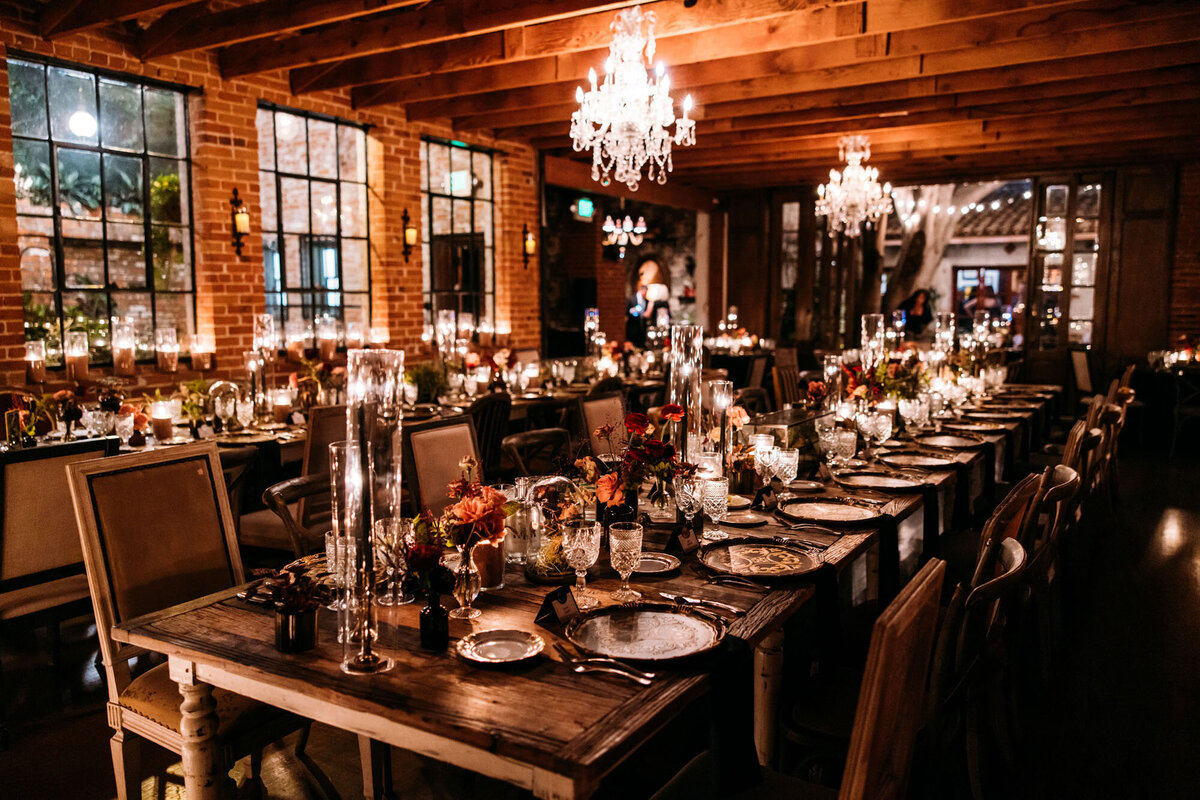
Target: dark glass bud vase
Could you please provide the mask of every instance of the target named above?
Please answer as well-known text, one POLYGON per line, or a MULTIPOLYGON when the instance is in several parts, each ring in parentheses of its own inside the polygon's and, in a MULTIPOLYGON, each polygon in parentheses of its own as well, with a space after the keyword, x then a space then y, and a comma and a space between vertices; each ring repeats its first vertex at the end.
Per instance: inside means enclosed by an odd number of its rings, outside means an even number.
POLYGON ((635 504, 626 503, 621 505, 613 506, 597 503, 598 509, 597 518, 601 523, 601 549, 608 549, 608 532, 611 525, 618 522, 637 522, 637 508, 635 504))
POLYGON ((317 608, 297 612, 287 611, 277 606, 275 614, 275 646, 282 653, 299 653, 315 648, 317 641, 317 608))
POLYGON ((432 593, 428 595, 426 604, 419 613, 419 620, 420 642, 423 648, 431 650, 444 650, 449 645, 449 619, 447 610, 441 605, 439 596, 432 593))

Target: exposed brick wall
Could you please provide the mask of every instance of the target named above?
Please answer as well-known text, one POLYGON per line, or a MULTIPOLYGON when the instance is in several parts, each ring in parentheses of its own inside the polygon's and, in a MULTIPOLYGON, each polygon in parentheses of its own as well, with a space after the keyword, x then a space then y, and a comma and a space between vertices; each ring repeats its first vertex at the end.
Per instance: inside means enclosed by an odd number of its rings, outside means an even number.
POLYGON ((1179 176, 1178 201, 1169 320, 1169 336, 1172 344, 1180 336, 1197 337, 1200 333, 1200 161, 1181 164, 1179 176))
MULTIPOLYGON (((403 232, 400 214, 406 209, 420 225, 420 139, 423 134, 498 148, 495 229, 497 322, 510 322, 517 346, 537 346, 541 338, 536 265, 522 269, 521 224, 540 231, 537 164, 534 154, 525 144, 495 141, 438 125, 406 123, 402 107, 351 109, 348 91, 292 96, 284 72, 223 81, 214 58, 199 51, 142 63, 121 43, 100 32, 88 32, 49 42, 34 34, 32 7, 28 0, 0 0, 0 376, 10 382, 22 380, 23 332, 7 72, 3 61, 11 49, 201 88, 190 100, 197 316, 198 331, 216 337, 218 374, 240 376, 241 354, 250 345, 254 315, 264 309, 258 173, 256 113, 259 100, 368 124, 368 158, 373 324, 389 328, 392 346, 413 349, 420 345, 422 250, 417 246, 406 262, 402 254, 403 232), (252 211, 252 230, 239 257, 230 243, 229 197, 234 186, 252 211)), ((149 383, 169 383, 168 377, 146 374, 149 383)))

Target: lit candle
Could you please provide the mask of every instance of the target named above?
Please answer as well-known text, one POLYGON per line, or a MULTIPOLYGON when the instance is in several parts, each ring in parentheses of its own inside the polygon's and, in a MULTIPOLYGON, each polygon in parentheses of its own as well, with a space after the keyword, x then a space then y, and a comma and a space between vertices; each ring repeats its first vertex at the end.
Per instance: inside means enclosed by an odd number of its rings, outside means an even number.
POLYGON ((135 333, 133 324, 125 319, 114 323, 112 336, 113 358, 113 374, 122 377, 129 377, 135 375, 135 333))
POLYGON ((365 342, 364 331, 362 323, 358 322, 347 322, 345 325, 345 332, 346 346, 347 350, 354 349, 362 349, 365 342))
POLYGON ((160 444, 170 440, 173 436, 173 423, 174 413, 173 402, 168 401, 156 401, 151 404, 151 422, 153 435, 160 444))
POLYGON ((380 347, 389 343, 390 335, 387 328, 383 326, 370 326, 368 337, 369 344, 373 347, 380 347))
POLYGON ((72 331, 66 333, 64 352, 65 358, 67 381, 82 381, 88 378, 88 341, 86 332, 72 331))
POLYGON ((309 336, 309 331, 303 320, 289 320, 286 326, 285 337, 286 355, 288 362, 299 363, 304 359, 307 341, 309 336))
POLYGON ((272 412, 275 423, 285 423, 290 416, 292 409, 292 398, 290 390, 286 389, 277 389, 272 392, 272 412))
POLYGON ((317 343, 319 359, 324 362, 332 360, 336 352, 338 333, 337 320, 329 317, 322 317, 317 320, 317 343))
POLYGON ((175 328, 158 328, 155 333, 158 368, 161 372, 174 373, 178 371, 179 347, 175 328))
POLYGON ((43 340, 25 342, 26 352, 25 358, 27 369, 27 383, 35 384, 45 383, 46 377, 45 344, 43 340))
POLYGON ((212 337, 199 334, 193 334, 190 339, 189 348, 193 369, 201 372, 211 370, 213 367, 215 344, 212 337))

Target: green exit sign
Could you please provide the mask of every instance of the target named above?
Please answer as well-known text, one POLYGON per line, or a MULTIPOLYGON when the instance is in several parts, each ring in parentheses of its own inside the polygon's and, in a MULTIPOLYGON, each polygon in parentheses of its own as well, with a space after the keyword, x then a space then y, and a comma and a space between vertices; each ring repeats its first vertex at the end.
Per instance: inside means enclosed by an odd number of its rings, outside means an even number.
POLYGON ((595 212, 594 203, 589 197, 580 197, 572 207, 575 218, 580 221, 592 221, 595 212))

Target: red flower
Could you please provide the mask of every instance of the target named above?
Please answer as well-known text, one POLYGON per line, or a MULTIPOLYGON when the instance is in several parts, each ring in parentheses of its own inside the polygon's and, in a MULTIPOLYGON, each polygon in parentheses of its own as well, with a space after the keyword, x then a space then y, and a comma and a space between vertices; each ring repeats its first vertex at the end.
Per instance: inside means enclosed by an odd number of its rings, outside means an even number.
POLYGON ((814 402, 819 402, 825 399, 827 395, 827 387, 824 382, 816 381, 810 381, 807 387, 807 394, 810 401, 814 402))
POLYGON ((644 447, 647 461, 664 462, 669 460, 675 456, 675 448, 671 445, 663 442, 657 439, 649 439, 645 442, 644 447))
POLYGON ((407 567, 416 572, 420 572, 436 566, 440 563, 446 548, 438 544, 413 544, 408 550, 406 559, 407 567))
POLYGON ((664 420, 672 422, 681 422, 684 416, 684 411, 682 407, 676 404, 668 404, 662 407, 662 415, 664 420))
POLYGON ((650 420, 646 415, 636 412, 631 412, 626 417, 624 423, 626 428, 630 434, 637 435, 645 435, 648 431, 650 427, 650 420))
POLYGON ((465 354, 465 366, 468 368, 474 368, 479 365, 480 357, 478 353, 473 351, 471 351, 465 354))

